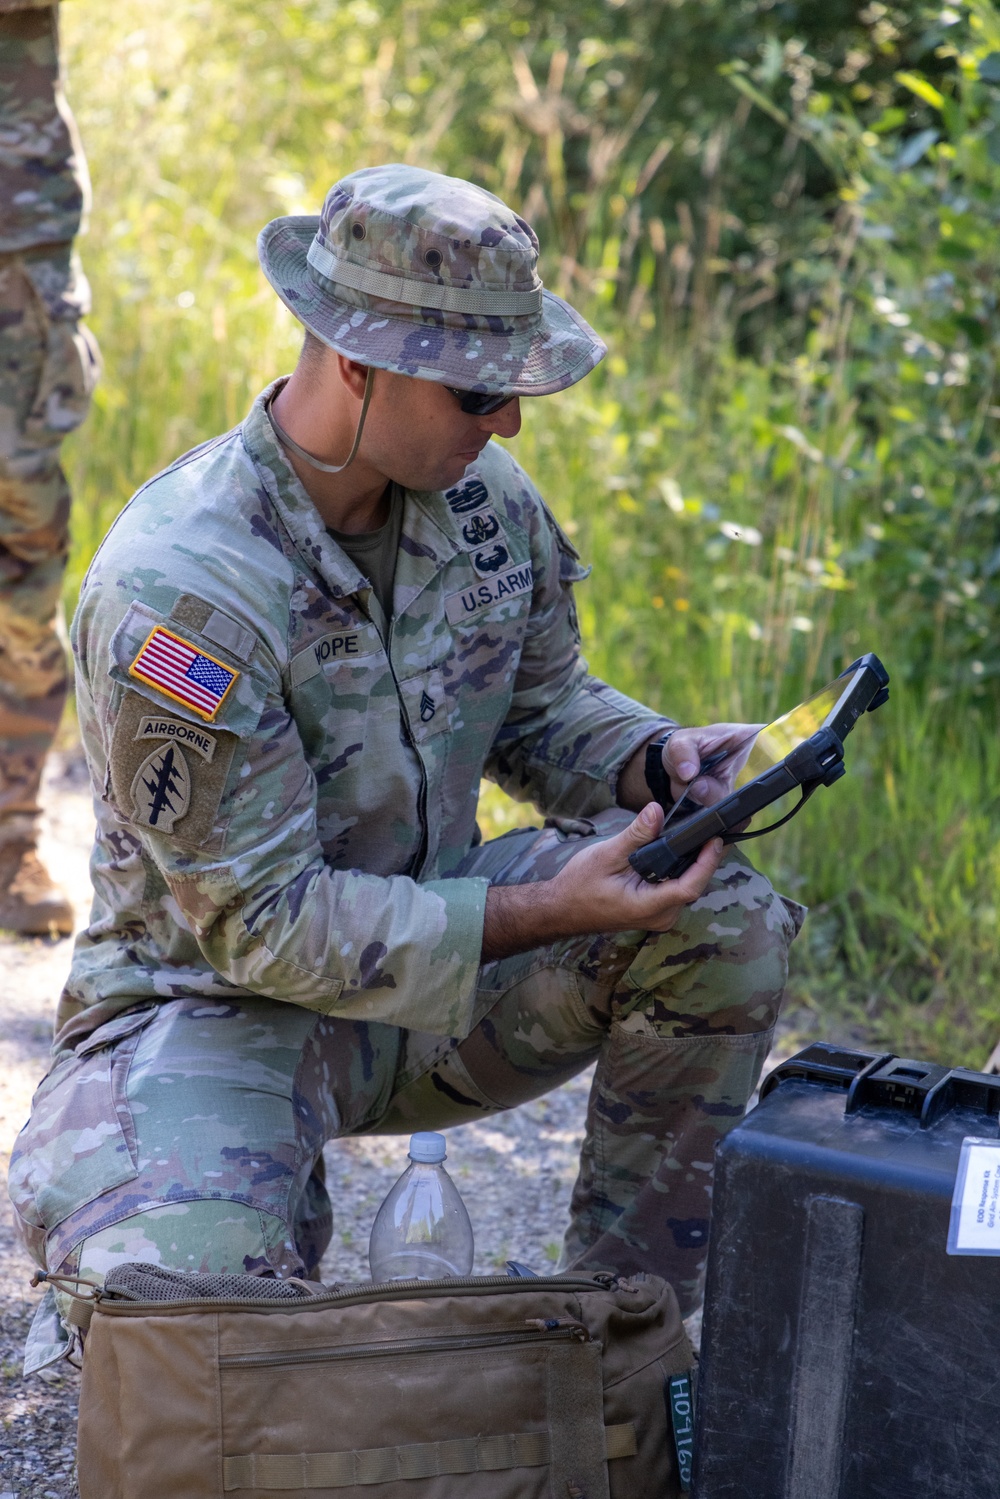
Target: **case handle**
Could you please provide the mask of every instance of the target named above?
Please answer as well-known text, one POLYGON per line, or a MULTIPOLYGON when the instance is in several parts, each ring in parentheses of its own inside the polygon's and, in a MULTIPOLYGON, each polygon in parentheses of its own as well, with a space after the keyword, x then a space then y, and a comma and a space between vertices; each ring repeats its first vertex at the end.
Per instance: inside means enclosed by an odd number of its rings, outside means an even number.
POLYGON ((961 1068, 949 1069, 930 1062, 837 1047, 816 1042, 774 1069, 760 1088, 761 1101, 784 1081, 806 1081, 846 1090, 845 1114, 853 1114, 866 1107, 892 1108, 918 1117, 921 1127, 929 1127, 944 1114, 958 1107, 995 1117, 1000 1133, 1000 1077, 961 1068))

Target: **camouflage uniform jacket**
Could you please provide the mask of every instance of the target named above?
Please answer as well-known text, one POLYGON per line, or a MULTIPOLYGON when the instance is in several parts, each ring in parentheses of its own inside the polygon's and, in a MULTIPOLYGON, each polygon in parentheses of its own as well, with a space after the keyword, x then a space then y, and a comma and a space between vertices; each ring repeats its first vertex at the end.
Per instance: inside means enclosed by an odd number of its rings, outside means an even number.
POLYGON ((7 254, 54 243, 69 243, 80 230, 91 200, 89 176, 76 124, 65 97, 58 61, 58 8, 53 0, 0 0, 0 253, 7 254), (43 11, 49 14, 31 21, 26 13, 43 11))
POLYGON ((469 1030, 480 961, 486 880, 448 876, 478 837, 475 816, 481 774, 556 816, 587 817, 614 805, 617 772, 664 720, 590 676, 581 655, 571 584, 586 573, 528 478, 503 448, 491 443, 455 488, 444 493, 407 492, 394 589, 394 616, 388 629, 371 589, 332 538, 276 443, 263 406, 273 387, 259 396, 243 426, 194 450, 141 489, 110 530, 85 581, 73 629, 80 724, 97 796, 98 830, 91 866, 95 893, 91 924, 79 937, 59 1017, 75 1033, 146 997, 268 995, 327 1014, 460 1037, 469 1030), (164 646, 208 673, 207 686, 160 690, 156 651, 164 646), (216 693, 231 683, 212 718, 184 704, 196 693, 216 693))

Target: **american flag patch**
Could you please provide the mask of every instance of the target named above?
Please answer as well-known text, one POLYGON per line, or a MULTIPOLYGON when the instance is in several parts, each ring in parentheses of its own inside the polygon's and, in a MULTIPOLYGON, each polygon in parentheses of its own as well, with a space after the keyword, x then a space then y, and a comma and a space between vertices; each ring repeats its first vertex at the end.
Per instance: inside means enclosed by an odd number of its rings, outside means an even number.
POLYGON ((129 669, 129 675, 156 688, 175 701, 191 709, 211 722, 240 673, 158 625, 152 630, 129 669))

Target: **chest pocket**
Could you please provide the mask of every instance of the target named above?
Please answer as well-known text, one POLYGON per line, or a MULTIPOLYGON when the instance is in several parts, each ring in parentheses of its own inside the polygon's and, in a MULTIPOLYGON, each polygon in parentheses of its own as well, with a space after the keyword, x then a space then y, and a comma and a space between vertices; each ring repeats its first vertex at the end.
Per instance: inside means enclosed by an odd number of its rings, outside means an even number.
POLYGON ((359 622, 326 631, 295 651, 292 656, 289 669, 289 677, 292 688, 298 688, 321 674, 329 674, 333 669, 342 667, 368 669, 373 664, 369 658, 383 655, 381 643, 373 624, 359 622))
POLYGON ((307 758, 314 770, 323 769, 323 780, 351 766, 369 742, 378 738, 378 725, 391 722, 398 741, 398 709, 395 686, 377 631, 369 622, 359 622, 326 630, 293 652, 288 671, 288 700, 307 758))

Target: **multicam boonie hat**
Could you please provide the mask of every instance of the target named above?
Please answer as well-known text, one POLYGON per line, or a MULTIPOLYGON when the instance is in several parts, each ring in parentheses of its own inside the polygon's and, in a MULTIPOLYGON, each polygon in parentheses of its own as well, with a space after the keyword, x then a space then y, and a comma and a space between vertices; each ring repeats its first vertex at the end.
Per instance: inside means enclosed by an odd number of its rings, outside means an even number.
POLYGON ((545 290, 537 273, 538 241, 532 229, 496 196, 468 182, 407 165, 397 164, 359 170, 333 186, 319 216, 288 216, 269 222, 257 239, 261 268, 280 298, 302 324, 328 346, 367 365, 468 390, 503 391, 525 396, 551 393, 577 382, 605 356, 605 344, 564 300, 545 290))

